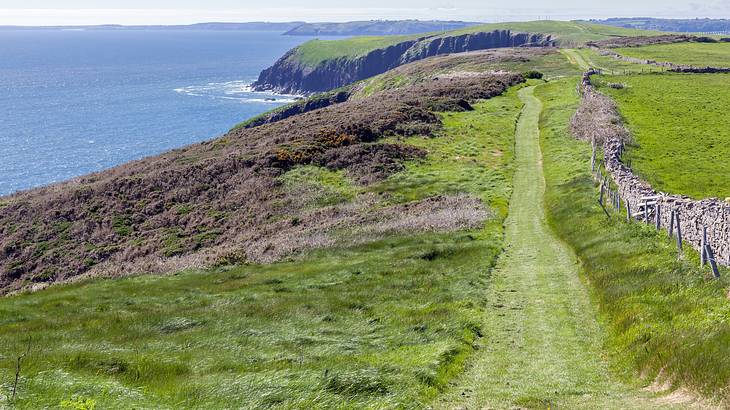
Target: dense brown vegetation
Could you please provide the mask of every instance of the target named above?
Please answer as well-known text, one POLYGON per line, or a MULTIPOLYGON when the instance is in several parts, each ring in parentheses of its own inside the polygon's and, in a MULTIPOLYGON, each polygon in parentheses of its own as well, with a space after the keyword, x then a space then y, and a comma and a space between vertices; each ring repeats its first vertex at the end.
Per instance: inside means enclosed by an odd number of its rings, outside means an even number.
POLYGON ((501 48, 443 55, 430 58, 422 61, 417 64, 408 64, 393 69, 384 74, 382 78, 409 78, 420 79, 438 77, 442 73, 460 69, 464 71, 483 71, 483 67, 488 67, 500 64, 506 65, 532 62, 541 57, 552 55, 558 53, 557 48, 551 47, 530 47, 528 48, 501 48))
POLYGON ((382 136, 428 134, 441 125, 434 109, 470 109, 469 101, 500 95, 507 87, 525 80, 518 74, 486 74, 465 77, 442 78, 403 89, 383 92, 361 100, 342 103, 250 129, 236 129, 225 136, 66 182, 0 199, 0 288, 2 292, 64 280, 83 275, 114 275, 236 262, 276 260, 300 249, 331 244, 328 228, 355 225, 374 233, 389 229, 388 218, 411 220, 414 230, 421 226, 416 215, 407 215, 410 209, 419 213, 449 209, 462 217, 449 219, 454 227, 474 224, 483 214, 470 198, 443 198, 405 208, 382 207, 376 210, 365 200, 313 210, 284 188, 278 177, 296 165, 311 164, 347 172, 354 180, 365 185, 402 169, 402 161, 423 156, 425 152, 402 144, 378 142, 382 136))
POLYGON ((611 139, 616 138, 624 141, 628 141, 630 137, 628 130, 624 126, 618 108, 613 100, 601 93, 595 90, 591 82, 591 76, 598 73, 596 71, 590 70, 583 75, 581 85, 583 96, 581 103, 576 112, 571 119, 570 127, 573 135, 580 139, 586 140, 599 145, 611 139))

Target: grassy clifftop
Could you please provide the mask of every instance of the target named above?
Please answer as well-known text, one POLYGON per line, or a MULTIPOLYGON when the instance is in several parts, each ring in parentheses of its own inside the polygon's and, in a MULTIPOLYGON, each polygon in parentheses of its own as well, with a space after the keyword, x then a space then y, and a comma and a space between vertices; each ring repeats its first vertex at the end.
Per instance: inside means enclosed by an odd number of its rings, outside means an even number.
POLYGON ((377 49, 383 48, 407 41, 413 41, 428 36, 436 37, 453 36, 498 30, 547 34, 558 39, 559 43, 567 45, 581 44, 587 41, 618 37, 659 34, 655 32, 633 29, 628 29, 581 22, 555 21, 534 21, 532 22, 518 22, 496 23, 475 26, 462 29, 438 33, 396 36, 364 36, 341 40, 312 40, 298 47, 292 56, 308 66, 315 66, 327 60, 358 57, 377 49))
POLYGON ((307 42, 296 48, 292 56, 308 66, 315 66, 326 60, 341 58, 351 58, 364 55, 373 50, 384 48, 407 41, 415 40, 426 35, 401 35, 397 36, 360 36, 342 40, 312 40, 307 42))

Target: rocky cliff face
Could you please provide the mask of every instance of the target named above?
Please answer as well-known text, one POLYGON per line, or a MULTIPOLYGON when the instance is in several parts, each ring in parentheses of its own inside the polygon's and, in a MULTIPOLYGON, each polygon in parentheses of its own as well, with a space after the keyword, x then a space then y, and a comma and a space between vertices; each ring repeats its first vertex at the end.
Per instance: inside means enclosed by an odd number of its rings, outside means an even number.
POLYGON ((357 81, 383 73, 401 65, 433 56, 494 48, 541 46, 552 46, 556 42, 548 35, 540 34, 516 33, 506 30, 496 30, 489 32, 485 32, 443 37, 432 36, 403 42, 392 46, 372 51, 365 55, 354 59, 340 59, 326 60, 314 67, 305 66, 297 57, 297 49, 292 49, 271 67, 264 70, 253 85, 254 89, 261 91, 272 91, 287 93, 309 94, 331 90, 357 81))

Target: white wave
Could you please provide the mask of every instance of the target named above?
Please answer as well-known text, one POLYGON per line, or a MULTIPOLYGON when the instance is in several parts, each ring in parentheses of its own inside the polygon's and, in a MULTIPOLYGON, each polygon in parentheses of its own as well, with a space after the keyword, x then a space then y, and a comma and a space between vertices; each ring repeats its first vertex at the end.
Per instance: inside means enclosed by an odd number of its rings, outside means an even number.
POLYGON ((286 94, 278 94, 270 92, 253 91, 250 81, 238 80, 234 81, 215 83, 208 83, 204 85, 195 85, 173 89, 180 94, 197 97, 206 97, 214 99, 235 100, 244 103, 260 103, 281 104, 294 102, 302 96, 286 94))

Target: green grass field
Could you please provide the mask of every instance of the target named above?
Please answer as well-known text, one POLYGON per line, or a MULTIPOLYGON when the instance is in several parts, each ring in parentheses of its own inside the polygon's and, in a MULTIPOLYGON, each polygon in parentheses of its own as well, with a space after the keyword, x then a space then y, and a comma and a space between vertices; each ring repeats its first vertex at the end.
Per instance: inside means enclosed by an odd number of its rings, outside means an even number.
POLYGON ((730 196, 730 142, 730 116, 726 115, 730 107, 730 76, 723 74, 690 75, 686 74, 663 74, 657 75, 604 76, 598 81, 599 89, 612 97, 616 101, 635 142, 624 154, 637 173, 659 190, 672 193, 688 195, 695 198, 717 197, 723 199, 730 196), (606 83, 624 83, 626 88, 618 90, 607 87, 606 83))
MULTIPOLYGON (((542 142, 547 187, 546 202, 548 217, 555 230, 576 252, 582 263, 586 282, 591 288, 603 320, 611 335, 607 348, 617 364, 617 369, 634 369, 627 377, 642 374, 649 383, 660 373, 674 386, 684 386, 711 397, 728 400, 727 388, 730 378, 730 306, 726 299, 729 270, 722 270, 723 280, 709 280, 709 270, 700 271, 697 252, 688 249, 684 260, 678 262, 674 244, 664 232, 659 233, 652 227, 638 223, 628 224, 621 214, 608 219, 597 204, 597 189, 590 176, 590 144, 575 141, 568 132, 566 124, 576 107, 577 99, 571 86, 576 80, 562 80, 537 89, 537 95, 544 101, 546 109, 541 120, 542 142)), ((628 81, 660 81, 655 76, 642 78, 629 78, 628 81)))
POLYGON ((676 43, 674 44, 668 44, 616 49, 615 51, 623 55, 637 58, 668 62, 679 64, 703 67, 709 66, 718 67, 730 67, 730 43, 676 43))
POLYGON ((608 56, 603 56, 591 48, 573 49, 572 52, 577 54, 589 67, 597 68, 603 70, 604 72, 618 75, 622 74, 641 73, 662 72, 667 70, 660 67, 651 65, 631 63, 608 56))
MULTIPOLYGON (((649 35, 655 32, 621 28, 580 22, 556 21, 535 21, 529 22, 494 23, 475 26, 443 33, 430 33, 431 35, 446 36, 459 35, 485 31, 502 30, 508 29, 519 32, 541 33, 550 34, 564 46, 576 46, 591 40, 598 40, 620 36, 649 35)), ((393 45, 404 41, 417 39, 430 34, 417 34, 419 35, 395 36, 367 36, 357 37, 341 40, 313 40, 303 44, 296 49, 295 58, 310 67, 318 65, 323 61, 341 58, 351 58, 364 55, 373 50, 393 45)))
MULTIPOLYGON (((502 245, 502 222, 509 196, 514 128, 521 105, 514 89, 506 95, 477 104, 477 111, 444 114, 445 128, 440 137, 409 137, 406 142, 429 149, 429 158, 408 164, 407 170, 369 189, 391 195, 391 202, 401 202, 437 194, 465 192, 481 197, 492 210, 492 217, 480 231, 394 237, 361 246, 312 252, 295 261, 262 266, 255 265, 224 267, 209 271, 189 271, 170 276, 145 276, 58 286, 39 292, 0 299, 0 407, 7 406, 14 373, 14 360, 32 340, 31 354, 24 360, 15 404, 16 408, 143 408, 301 408, 322 407, 359 408, 398 408, 423 407, 442 391, 474 352, 472 344, 482 333, 480 321, 484 289, 502 245)), ((358 192, 339 174, 304 166, 283 176, 285 186, 307 181, 322 188, 323 205, 350 198, 358 192)))

